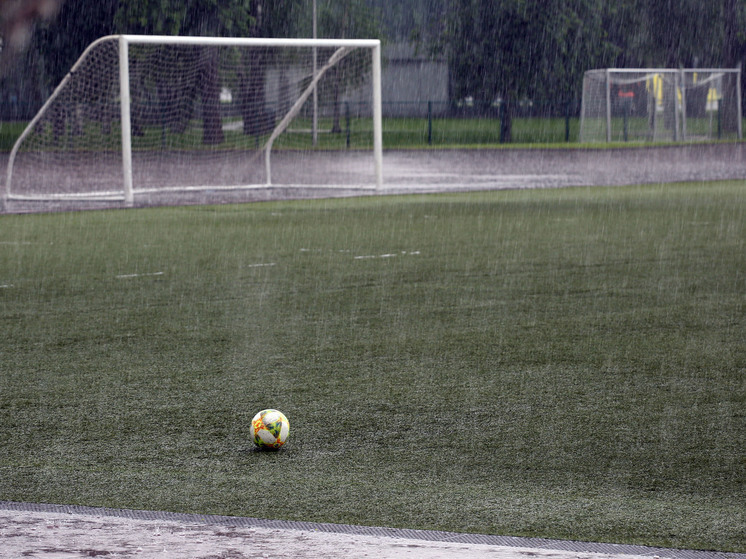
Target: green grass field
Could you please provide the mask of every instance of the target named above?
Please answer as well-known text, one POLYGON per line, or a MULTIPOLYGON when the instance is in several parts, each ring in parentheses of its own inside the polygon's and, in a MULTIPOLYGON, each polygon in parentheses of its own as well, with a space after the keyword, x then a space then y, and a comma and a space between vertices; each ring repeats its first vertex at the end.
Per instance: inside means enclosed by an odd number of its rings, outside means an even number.
POLYGON ((26 122, 0 122, 0 152, 10 152, 16 140, 21 134, 26 126, 26 122))
MULTIPOLYGON (((625 140, 623 118, 614 118, 612 143, 598 141, 579 143, 579 118, 573 117, 567 121, 562 117, 515 117, 512 122, 512 139, 510 143, 501 143, 499 118, 447 118, 435 116, 429 125, 427 118, 384 118, 382 122, 383 142, 387 149, 435 149, 463 147, 525 147, 588 148, 598 149, 654 145, 681 144, 662 131, 655 142, 646 140, 649 125, 646 119, 630 119, 628 126, 628 141, 625 140)), ((239 120, 231 127, 228 119, 222 143, 211 145, 203 144, 203 124, 195 119, 185 132, 177 133, 161 126, 148 126, 141 128, 142 135, 134 135, 132 139, 135 152, 158 149, 181 150, 252 150, 264 144, 269 135, 257 137, 244 135, 239 120)), ((343 116, 340 121, 341 133, 331 133, 332 118, 320 118, 317 146, 312 146, 310 118, 297 118, 289 128, 290 132, 282 134, 274 144, 273 149, 316 149, 327 150, 356 149, 371 149, 373 144, 371 119, 351 117, 349 124, 343 116)), ((88 125, 84 135, 69 134, 58 142, 53 142, 51 125, 46 127, 47 149, 106 150, 117 152, 121 150, 121 132, 116 121, 110 130, 103 131, 98 123, 88 125)), ((688 137, 690 141, 713 143, 720 141, 735 141, 733 134, 723 133, 721 140, 717 140, 718 134, 712 131, 710 119, 693 119, 689 121, 688 137)), ((9 151, 27 124, 22 122, 0 122, 0 152, 9 151)), ((597 138, 605 138, 605 120, 597 119, 597 138)))
MULTIPOLYGON (((427 118, 385 118, 382 123, 384 144, 389 149, 465 146, 506 146, 500 143, 500 124, 497 118, 433 118, 429 136, 427 118)), ((277 149, 371 149, 373 142, 371 118, 351 118, 349 122, 343 117, 340 122, 340 133, 331 133, 333 122, 331 118, 320 118, 317 146, 312 145, 310 119, 297 118, 290 127, 291 133, 282 134, 273 145, 277 149)), ((159 126, 142 127, 142 135, 133 135, 133 150, 152 150, 159 147, 166 149, 215 149, 220 150, 253 149, 267 140, 268 135, 257 137, 244 135, 239 121, 224 132, 224 142, 207 146, 202 143, 203 131, 202 123, 196 120, 181 134, 159 126)), ((579 121, 576 117, 570 120, 570 145, 565 139, 565 118, 515 118, 513 125, 513 148, 517 144, 554 144, 577 147, 579 121)), ((109 149, 116 152, 121 149, 121 130, 116 123, 109 129, 103 132, 99 123, 88 125, 84 135, 69 135, 57 142, 52 141, 52 126, 45 127, 48 148, 87 149, 109 149)), ((0 151, 10 151, 16 138, 22 133, 25 123, 0 123, 0 151)))
POLYGON ((49 214, 0 216, 0 500, 44 502, 631 543, 744 552, 746 545, 746 190, 742 182, 429 195, 49 214), (279 453, 255 452, 247 438, 251 416, 264 406, 282 409, 291 421, 290 443, 279 453))

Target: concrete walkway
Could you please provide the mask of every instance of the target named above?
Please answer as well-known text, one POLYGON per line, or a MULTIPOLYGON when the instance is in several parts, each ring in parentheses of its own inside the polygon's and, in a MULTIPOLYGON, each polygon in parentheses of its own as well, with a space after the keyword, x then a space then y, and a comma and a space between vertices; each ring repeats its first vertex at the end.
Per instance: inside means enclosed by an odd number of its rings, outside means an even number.
POLYGON ((24 503, 0 502, 0 558, 76 559, 89 557, 183 559, 311 558, 348 559, 366 558, 417 559, 453 558, 532 559, 746 559, 746 554, 678 550, 633 546, 425 531, 279 521, 246 518, 24 503))

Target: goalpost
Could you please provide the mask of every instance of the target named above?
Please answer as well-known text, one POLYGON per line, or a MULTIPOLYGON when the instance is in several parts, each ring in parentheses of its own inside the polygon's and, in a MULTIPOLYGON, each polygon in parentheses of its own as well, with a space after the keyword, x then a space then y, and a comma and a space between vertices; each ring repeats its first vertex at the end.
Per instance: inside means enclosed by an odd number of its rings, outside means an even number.
POLYGON ((121 35, 103 37, 90 45, 16 141, 9 158, 3 200, 118 199, 132 206, 137 196, 177 195, 178 191, 281 187, 328 188, 381 188, 382 182, 381 48, 379 40, 231 38, 121 35), (314 91, 318 94, 319 114, 308 100, 314 91), (318 142, 314 142, 312 122, 319 118, 318 142))
POLYGON ((689 69, 671 69, 649 68, 627 69, 609 68, 589 71, 584 74, 580 126, 580 142, 642 141, 679 141, 733 139, 742 139, 741 68, 689 69))

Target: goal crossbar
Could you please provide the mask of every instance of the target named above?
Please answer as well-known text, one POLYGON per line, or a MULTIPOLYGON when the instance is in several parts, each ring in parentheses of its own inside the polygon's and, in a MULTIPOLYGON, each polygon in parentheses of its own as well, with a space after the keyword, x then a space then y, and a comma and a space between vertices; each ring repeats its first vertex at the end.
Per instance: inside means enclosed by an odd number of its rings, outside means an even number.
POLYGON ((380 39, 332 39, 290 38, 286 39, 276 38, 243 38, 221 37, 174 36, 154 35, 133 35, 123 34, 123 35, 104 37, 96 41, 117 37, 131 44, 195 45, 214 46, 259 46, 282 47, 352 47, 375 48, 380 46, 380 39))
MULTIPOLYGON (((24 200, 73 199, 84 198, 88 195, 96 199, 122 199, 128 205, 133 205, 135 193, 152 192, 152 188, 136 188, 133 182, 132 157, 132 118, 129 49, 130 45, 156 45, 226 47, 257 47, 303 49, 336 49, 336 58, 342 58, 352 49, 366 49, 371 51, 370 64, 373 162, 374 172, 374 188, 381 188, 383 182, 382 155, 381 42, 377 39, 305 39, 248 38, 138 35, 121 34, 102 37, 90 44, 17 139, 11 151, 6 172, 5 188, 0 192, 0 203, 13 199, 24 200), (88 53, 106 41, 118 41, 119 91, 121 130, 122 189, 115 191, 108 190, 89 193, 52 193, 43 195, 16 193, 13 189, 13 172, 20 147, 34 130, 47 111, 73 77, 88 53)), ((263 186, 273 186, 271 178, 271 151, 274 140, 286 128, 293 115, 287 115, 275 129, 263 150, 266 181, 263 186)), ((260 188, 257 183, 231 186, 205 186, 210 189, 260 188)), ((325 65, 316 76, 311 76, 311 84, 315 87, 322 74, 334 63, 336 59, 325 65)), ((303 101, 307 98, 313 88, 309 86, 303 93, 303 101)), ((301 102, 292 107, 296 115, 301 102)), ((183 189, 192 190, 200 187, 192 185, 183 189)), ((163 190, 176 190, 180 187, 171 186, 163 190)))

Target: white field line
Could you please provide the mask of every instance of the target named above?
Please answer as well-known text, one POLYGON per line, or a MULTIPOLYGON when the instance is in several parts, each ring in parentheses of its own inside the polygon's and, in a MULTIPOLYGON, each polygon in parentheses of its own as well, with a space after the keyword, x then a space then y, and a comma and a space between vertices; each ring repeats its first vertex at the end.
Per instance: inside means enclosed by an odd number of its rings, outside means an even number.
POLYGON ((125 274, 115 275, 116 279, 125 279, 141 277, 156 276, 160 276, 165 274, 161 271, 159 272, 145 273, 141 273, 125 274))
MULTIPOLYGON (((352 258, 358 260, 368 259, 391 258, 399 256, 413 256, 422 254, 418 249, 414 251, 402 251, 390 253, 366 255, 356 255, 352 258)), ((319 253, 323 252, 348 253, 354 252, 349 249, 339 249, 335 250, 329 249, 326 252, 324 249, 316 248, 315 249, 309 248, 301 248, 299 252, 312 252, 319 253)))
POLYGON ((349 249, 331 249, 311 248, 301 248, 299 252, 314 252, 318 253, 325 252, 344 253, 348 253, 353 252, 349 249))
POLYGON ((463 180, 474 179, 472 180, 519 181, 547 180, 549 179, 556 180, 567 179, 576 175, 560 174, 477 174, 465 173, 433 172, 405 171, 392 173, 392 177, 411 178, 451 178, 463 180))
POLYGON ((436 191, 440 189, 463 190, 478 189, 486 187, 500 189, 516 189, 547 188, 568 185, 578 185, 586 183, 580 175, 560 174, 480 174, 441 172, 422 172, 406 170, 400 171, 394 170, 386 174, 382 190, 425 190, 436 191))
POLYGON ((389 253, 378 255, 362 255, 354 256, 354 259, 359 260, 365 259, 388 258, 407 255, 419 255, 421 251, 402 251, 398 253, 389 253))

